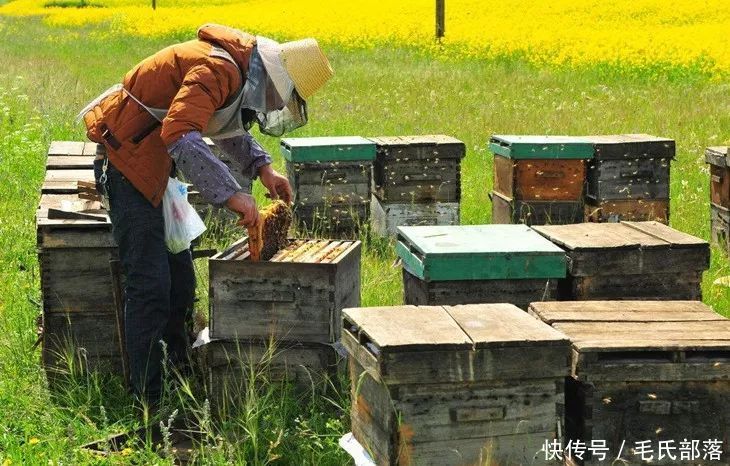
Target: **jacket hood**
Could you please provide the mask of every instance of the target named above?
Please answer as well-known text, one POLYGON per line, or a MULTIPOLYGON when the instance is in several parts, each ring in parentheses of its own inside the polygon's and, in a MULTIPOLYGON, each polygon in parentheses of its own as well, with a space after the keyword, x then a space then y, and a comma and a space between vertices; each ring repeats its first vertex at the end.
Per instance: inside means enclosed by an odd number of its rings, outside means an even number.
POLYGON ((221 25, 215 24, 205 24, 198 29, 197 36, 199 40, 214 43, 227 51, 236 61, 245 75, 248 69, 250 55, 256 43, 256 37, 236 29, 221 25))

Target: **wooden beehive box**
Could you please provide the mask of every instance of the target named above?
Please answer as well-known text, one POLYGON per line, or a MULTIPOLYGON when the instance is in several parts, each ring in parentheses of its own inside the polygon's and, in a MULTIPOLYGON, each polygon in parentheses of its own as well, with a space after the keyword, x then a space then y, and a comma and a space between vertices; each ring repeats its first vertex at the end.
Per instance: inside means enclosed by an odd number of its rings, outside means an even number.
POLYGON ((466 155, 464 142, 452 137, 443 135, 420 135, 418 136, 387 136, 370 138, 376 145, 377 153, 373 168, 373 181, 371 205, 372 228, 374 232, 382 236, 396 236, 398 226, 431 225, 459 225, 461 192, 461 161, 466 155))
MULTIPOLYGON (((565 430, 568 440, 580 440, 590 445, 592 440, 603 440, 615 459, 624 441, 623 458, 628 464, 647 463, 635 451, 636 442, 649 442, 653 447, 652 464, 728 464, 730 457, 730 406, 727 402, 730 391, 730 321, 700 302, 686 301, 593 301, 577 302, 533 303, 529 312, 566 335, 572 342, 572 373, 565 383, 565 430), (693 461, 680 461, 679 443, 686 439, 699 441, 698 449, 702 450, 704 441, 718 439, 722 457, 710 462, 708 457, 695 457, 693 461), (658 458, 657 449, 659 441, 672 442, 675 458, 658 458)), ((603 464, 588 454, 584 464, 603 464)))
POLYGON ((584 205, 582 201, 523 201, 510 198, 496 191, 489 193, 493 208, 492 224, 524 224, 529 226, 534 225, 557 224, 570 224, 583 222, 584 217, 584 205))
POLYGON ((523 311, 509 304, 480 304, 450 307, 434 306, 409 306, 349 309, 343 311, 343 343, 349 353, 352 404, 351 417, 353 435, 372 455, 378 465, 527 464, 536 456, 546 440, 555 438, 564 377, 568 374, 569 344, 564 336, 531 318, 523 311))
POLYGON ((248 258, 248 243, 245 238, 209 260, 210 302, 210 333, 212 338, 221 339, 270 340, 270 338, 301 343, 333 343, 339 339, 341 308, 358 306, 360 302, 360 241, 308 240, 292 240, 291 244, 268 261, 251 262, 248 258))
POLYGON ((559 285, 559 300, 627 300, 631 299, 654 300, 668 300, 679 299, 700 300, 702 273, 709 268, 709 244, 703 240, 676 230, 658 222, 623 222, 619 223, 591 223, 557 226, 537 226, 535 230, 564 249, 568 257, 568 276, 559 285))
POLYGON ((675 142, 670 139, 643 134, 626 134, 622 135, 588 136, 595 149, 593 161, 588 165, 586 197, 589 211, 594 213, 589 218, 595 221, 615 221, 619 220, 642 221, 654 220, 667 223, 669 216, 669 200, 670 164, 675 156, 675 142))
POLYGON ((240 407, 250 383, 259 384, 265 380, 269 382, 289 382, 302 389, 311 390, 313 386, 323 387, 334 380, 343 363, 343 357, 338 354, 333 345, 312 343, 272 342, 237 340, 212 340, 196 350, 204 368, 208 394, 219 414, 224 414, 236 404, 240 407))
POLYGON ((494 191, 492 195, 493 223, 561 224, 581 222, 584 214, 583 197, 587 161, 593 156, 593 149, 590 143, 578 137, 560 136, 532 136, 496 135, 490 139, 489 146, 494 155, 494 191))
POLYGON ((94 371, 121 372, 122 364, 121 350, 113 289, 110 261, 118 258, 117 247, 112 237, 110 221, 98 203, 81 200, 74 194, 44 194, 41 198, 40 206, 36 214, 37 243, 43 304, 42 315, 42 362, 49 373, 68 371, 72 364, 94 371), (85 211, 105 220, 60 220, 48 218, 48 208, 65 208, 69 203, 84 204, 85 211))
POLYGON ((375 196, 371 197, 371 226, 373 231, 380 236, 396 236, 398 227, 403 226, 453 225, 458 225, 460 221, 460 202, 439 202, 415 204, 411 203, 384 203, 375 196))
POLYGON ((456 304, 508 302, 524 308, 532 301, 554 299, 556 293, 558 280, 566 275, 565 254, 561 249, 543 238, 525 225, 472 225, 468 226, 441 226, 399 227, 396 249, 403 264, 404 296, 406 304, 456 304))
POLYGON ((300 226, 310 232, 321 232, 330 234, 351 233, 369 221, 371 178, 372 162, 375 157, 375 143, 360 137, 315 137, 313 138, 285 138, 281 140, 281 152, 286 160, 287 174, 294 193, 294 218, 300 226))
POLYGON ((442 135, 421 135, 419 136, 388 136, 368 138, 376 144, 376 157, 373 167, 373 194, 385 204, 395 203, 408 204, 443 202, 451 203, 459 203, 461 198, 460 177, 460 164, 465 155, 465 146, 463 142, 453 137, 442 135))
POLYGON ((705 160, 710 165, 711 225, 712 240, 720 246, 726 251, 730 251, 730 168, 727 164, 728 146, 722 146, 720 147, 707 147, 705 154, 705 160))

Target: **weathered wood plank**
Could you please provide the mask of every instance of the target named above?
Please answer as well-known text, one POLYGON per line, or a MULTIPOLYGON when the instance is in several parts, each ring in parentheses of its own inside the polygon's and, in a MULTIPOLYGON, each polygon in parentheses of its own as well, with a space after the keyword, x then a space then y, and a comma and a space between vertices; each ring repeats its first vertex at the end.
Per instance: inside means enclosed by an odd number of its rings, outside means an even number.
POLYGON ((557 294, 558 280, 554 279, 487 280, 468 280, 426 281, 422 280, 403 269, 402 273, 404 288, 404 303, 412 305, 447 305, 485 303, 511 303, 525 310, 531 302, 552 300, 556 299, 557 294))
POLYGON ((460 221, 460 204, 456 202, 444 203, 440 202, 434 203, 384 203, 375 196, 372 196, 370 207, 372 220, 371 225, 373 231, 380 236, 396 236, 398 226, 448 225, 458 225, 460 221))
POLYGON ((529 313, 534 316, 549 324, 561 322, 651 322, 715 321, 726 319, 712 310, 709 306, 697 301, 579 301, 575 302, 563 301, 561 302, 535 302, 530 304, 529 313))
POLYGON ((396 306, 390 307, 352 308, 343 310, 343 320, 358 329, 358 337, 362 343, 373 343, 379 352, 408 352, 423 349, 439 350, 460 349, 468 349, 472 347, 472 342, 455 321, 444 310, 441 306, 396 306))
POLYGON ((583 201, 532 201, 514 200, 497 192, 491 192, 492 208, 492 222, 498 224, 523 223, 527 225, 558 225, 579 223, 583 221, 584 213, 584 206, 583 201))
POLYGON ((112 284, 109 269, 109 261, 118 257, 116 248, 89 248, 52 249, 43 251, 39 253, 41 281, 41 288, 43 296, 43 307, 45 312, 80 313, 108 313, 113 314, 115 310, 112 292, 112 284))
POLYGON ((669 199, 653 200, 642 199, 630 200, 611 200, 596 202, 587 197, 585 208, 585 220, 591 222, 645 221, 657 221, 663 223, 668 224, 670 216, 670 206, 669 199))
POLYGON ((609 160, 594 160, 588 166, 586 195, 594 202, 617 200, 642 199, 669 199, 670 159, 650 158, 651 159, 639 158, 635 159, 609 160))
POLYGON ((720 167, 728 167, 727 161, 728 147, 726 146, 715 146, 706 148, 705 155, 705 159, 706 163, 720 167))
POLYGON ((108 373, 121 373, 122 363, 114 313, 51 313, 45 312, 43 316, 43 333, 42 360, 44 367, 49 374, 60 374, 83 370, 108 373))
POLYGON ((558 300, 701 300, 702 296, 701 284, 702 280, 702 271, 680 273, 676 272, 666 273, 653 273, 649 272, 642 274, 599 275, 593 276, 570 277, 560 281, 558 287, 558 300))
POLYGON ((553 242, 569 250, 594 249, 637 248, 642 247, 668 246, 668 242, 647 235, 621 223, 604 224, 585 223, 573 225, 553 225, 537 226, 533 229, 553 242))
POLYGON ((69 170, 74 169, 93 169, 93 164, 94 156, 49 156, 46 161, 46 170, 67 169, 69 170))
POLYGON ((730 168, 723 166, 710 165, 710 186, 711 202, 726 208, 730 208, 730 168))
POLYGON ((720 206, 711 203, 711 233, 712 241, 726 251, 730 252, 730 211, 720 206))
POLYGON ((554 377, 558 378, 569 375, 568 348, 560 346, 543 346, 545 347, 496 348, 474 351, 429 351, 421 350, 415 353, 386 353, 382 359, 381 379, 390 384, 404 384, 423 383, 424 374, 429 374, 429 381, 435 382, 454 383, 512 379, 517 380, 554 377))
POLYGON ((116 243, 112 235, 110 222, 105 223, 87 220, 53 220, 38 218, 37 246, 44 249, 81 248, 116 248, 116 243))
POLYGON ((585 180, 586 165, 585 160, 515 160, 495 154, 494 161, 494 179, 495 191, 514 200, 561 201, 578 201, 582 199, 585 180))
POLYGON ((301 391, 311 391, 313 384, 320 386, 328 380, 335 380, 343 364, 333 347, 329 345, 275 342, 255 342, 242 340, 236 341, 214 340, 195 350, 197 356, 203 363, 206 374, 206 383, 212 406, 219 414, 223 415, 236 406, 240 407, 241 400, 245 398, 249 384, 265 380, 275 383, 287 382, 292 383, 301 391))
POLYGON ((565 336, 533 318, 512 304, 500 303, 502 304, 485 304, 463 305, 444 307, 445 311, 453 318, 472 341, 476 349, 499 347, 556 346, 568 347, 568 341, 565 336))
POLYGON ((49 156, 80 156, 84 155, 85 143, 82 141, 52 141, 49 148, 48 153, 49 156))
POLYGON ((594 159, 599 160, 621 160, 641 158, 648 159, 674 158, 676 150, 676 146, 675 141, 667 138, 653 136, 646 134, 623 134, 619 135, 608 135, 586 136, 585 139, 591 142, 594 148, 594 159))
POLYGON ((626 221, 628 222, 621 222, 626 225, 649 235, 667 242, 673 247, 688 247, 693 246, 707 248, 707 242, 700 238, 688 234, 672 228, 664 224, 655 221, 637 222, 626 221))

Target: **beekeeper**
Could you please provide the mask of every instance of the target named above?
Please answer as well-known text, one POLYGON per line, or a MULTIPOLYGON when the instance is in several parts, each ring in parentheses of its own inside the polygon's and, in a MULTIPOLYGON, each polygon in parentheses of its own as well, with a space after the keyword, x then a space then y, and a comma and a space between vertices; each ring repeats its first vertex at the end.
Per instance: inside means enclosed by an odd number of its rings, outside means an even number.
POLYGON ((189 345, 185 323, 192 313, 195 282, 191 253, 187 250, 177 254, 168 253, 164 238, 164 223, 161 203, 168 179, 178 171, 193 184, 207 202, 226 207, 240 216, 240 224, 253 227, 259 218, 254 198, 239 185, 226 165, 214 156, 202 138, 209 135, 218 147, 227 153, 246 178, 259 178, 272 197, 290 202, 292 194, 288 180, 272 168, 270 155, 247 132, 255 122, 262 133, 277 137, 307 123, 307 100, 333 75, 330 65, 314 39, 280 43, 220 25, 208 24, 198 30, 197 39, 168 47, 145 59, 126 74, 121 84, 112 87, 92 102, 81 112, 89 139, 104 146, 94 163, 97 185, 109 203, 111 221, 126 279, 125 294, 126 343, 133 391, 142 398, 155 403, 160 397, 163 352, 172 365, 186 363, 189 345))

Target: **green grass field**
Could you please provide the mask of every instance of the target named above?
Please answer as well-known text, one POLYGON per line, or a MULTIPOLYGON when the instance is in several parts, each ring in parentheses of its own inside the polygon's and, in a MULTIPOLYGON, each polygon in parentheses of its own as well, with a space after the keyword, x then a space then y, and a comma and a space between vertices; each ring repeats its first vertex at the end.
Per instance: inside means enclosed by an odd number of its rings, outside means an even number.
MULTIPOLYGON (((485 144, 492 133, 581 134, 647 133, 675 138, 678 151, 672 170, 671 224, 676 228, 709 240, 709 174, 703 158, 704 147, 730 141, 730 84, 679 73, 665 79, 614 72, 610 69, 540 70, 518 61, 441 60, 412 50, 393 48, 369 51, 328 49, 336 76, 310 104, 311 123, 295 135, 392 135, 444 133, 466 141, 467 155, 462 168, 462 223, 490 223, 491 160, 485 144)), ((59 393, 50 394, 39 366, 39 352, 34 346, 40 305, 39 278, 35 246, 34 212, 38 201, 46 151, 51 140, 81 140, 85 132, 73 120, 81 106, 115 81, 140 59, 179 38, 145 40, 129 37, 97 40, 94 29, 69 30, 49 28, 36 21, 0 18, 0 291, 0 464, 163 464, 171 462, 149 442, 108 458, 97 458, 80 452, 77 446, 111 432, 140 425, 118 379, 103 380, 93 377, 70 377, 59 393)), ((232 462, 254 464, 342 464, 346 458, 336 445, 339 435, 348 431, 347 398, 331 391, 329 397, 298 397, 285 388, 271 385, 250 396, 231 420, 212 427, 202 399, 191 394, 193 387, 183 384, 164 411, 185 411, 199 421, 207 435, 199 449, 200 463, 232 462)), ((379 242, 364 245, 362 305, 398 304, 401 299, 400 275, 390 246, 379 242)), ((730 316, 730 289, 712 284, 718 278, 729 274, 727 256, 715 247, 710 271, 704 276, 704 301, 730 316)), ((277 167, 284 169, 277 140, 261 136, 260 141, 275 155, 277 167)))

